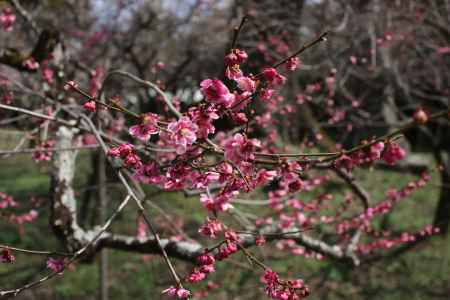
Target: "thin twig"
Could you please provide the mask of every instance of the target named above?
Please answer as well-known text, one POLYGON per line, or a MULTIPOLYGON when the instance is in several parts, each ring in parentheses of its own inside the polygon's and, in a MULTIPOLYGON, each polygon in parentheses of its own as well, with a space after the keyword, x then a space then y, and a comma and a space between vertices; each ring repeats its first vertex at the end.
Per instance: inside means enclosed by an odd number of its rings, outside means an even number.
POLYGON ((20 252, 29 254, 44 255, 51 256, 49 255, 66 256, 72 256, 75 254, 71 253, 62 252, 54 251, 43 251, 26 249, 9 246, 1 244, 0 245, 0 249, 7 249, 12 250, 16 252, 20 252))
POLYGON ((342 169, 334 166, 333 170, 336 174, 348 184, 362 202, 365 210, 369 207, 369 203, 370 201, 368 192, 357 182, 353 176, 353 175, 342 169))
POLYGON ((112 77, 116 75, 126 77, 140 84, 150 88, 156 91, 163 99, 163 100, 166 104, 172 113, 179 118, 182 116, 180 112, 175 108, 170 100, 164 92, 155 84, 149 81, 144 80, 132 74, 125 71, 119 70, 115 70, 110 72, 106 75, 106 76, 103 82, 103 85, 105 85, 106 81, 112 77))
POLYGON ((20 0, 9 0, 10 3, 17 11, 26 21, 30 26, 33 32, 37 35, 39 35, 40 30, 38 26, 31 16, 22 6, 19 1, 20 0))
POLYGON ((242 19, 238 27, 236 27, 232 30, 234 31, 232 42, 231 45, 230 50, 234 49, 237 42, 237 39, 239 34, 243 27, 245 23, 249 17, 248 15, 245 15, 242 19))
MULTIPOLYGON (((83 255, 90 246, 94 245, 103 234, 110 226, 112 222, 119 214, 127 204, 132 196, 127 195, 107 221, 104 224, 100 229, 94 238, 83 247, 73 254, 73 255, 68 261, 64 262, 64 267, 65 267, 76 261, 78 259, 83 256, 83 255)), ((23 291, 30 288, 36 287, 60 274, 60 272, 51 271, 50 273, 43 277, 37 280, 24 285, 24 286, 15 289, 9 290, 0 291, 0 296, 6 296, 11 295, 16 296, 23 291)))
POLYGON ((70 122, 60 118, 50 116, 35 112, 25 109, 8 105, 2 104, 0 104, 0 109, 4 109, 6 110, 13 111, 21 113, 35 117, 42 119, 43 119, 56 122, 69 127, 77 127, 77 124, 74 122, 70 122))
MULTIPOLYGON (((122 172, 118 169, 117 174, 119 178, 122 183, 137 205, 139 210, 142 215, 145 222, 157 242, 157 244, 169 269, 171 274, 177 285, 177 286, 182 287, 181 281, 175 270, 175 269, 168 256, 163 246, 162 246, 160 238, 156 231, 154 227, 146 215, 145 210, 140 200, 125 178, 122 172)), ((82 115, 83 120, 85 120, 91 128, 95 135, 97 140, 101 146, 105 154, 109 151, 101 136, 90 119, 86 116, 82 115)))
POLYGON ((85 146, 66 147, 64 148, 53 148, 33 149, 28 149, 8 150, 0 150, 0 155, 7 155, 24 154, 38 152, 54 152, 65 151, 82 150, 86 150, 95 149, 99 147, 98 145, 87 145, 85 146))

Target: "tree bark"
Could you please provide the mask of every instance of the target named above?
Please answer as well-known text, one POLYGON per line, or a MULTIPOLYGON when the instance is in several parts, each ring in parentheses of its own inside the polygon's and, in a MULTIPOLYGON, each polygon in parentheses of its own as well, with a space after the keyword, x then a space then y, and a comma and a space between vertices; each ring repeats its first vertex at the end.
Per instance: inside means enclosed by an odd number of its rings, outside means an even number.
POLYGON ((436 209, 433 223, 435 227, 439 227, 441 235, 446 236, 448 232, 450 223, 450 151, 448 148, 445 153, 445 158, 441 153, 437 154, 437 159, 438 163, 442 166, 441 177, 441 186, 439 200, 436 209))

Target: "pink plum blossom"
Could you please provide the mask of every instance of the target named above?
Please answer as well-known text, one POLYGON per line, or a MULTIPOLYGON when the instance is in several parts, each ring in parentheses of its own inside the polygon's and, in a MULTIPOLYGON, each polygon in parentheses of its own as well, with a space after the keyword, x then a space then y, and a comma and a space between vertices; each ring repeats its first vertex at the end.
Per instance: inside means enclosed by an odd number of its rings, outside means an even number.
POLYGON ((0 261, 3 263, 13 263, 15 261, 15 257, 12 253, 10 249, 4 248, 3 247, 0 251, 0 261))
POLYGON ((406 151, 397 144, 392 142, 387 144, 386 149, 383 154, 382 159, 386 162, 391 165, 395 164, 396 161, 404 159, 406 155, 406 151))
POLYGON ((9 8, 5 8, 1 11, 0 16, 0 23, 3 28, 4 32, 8 32, 12 31, 13 27, 13 23, 15 22, 16 18, 17 17, 13 14, 11 9, 9 8))
POLYGON ((241 91, 246 92, 254 93, 256 89, 256 83, 253 79, 244 76, 236 80, 239 88, 241 91))
POLYGON ((239 133, 238 133, 226 140, 224 144, 225 152, 225 159, 239 164, 243 161, 253 160, 254 156, 253 152, 260 146, 260 142, 255 139, 249 139, 239 133))
POLYGON ((216 219, 212 219, 208 217, 205 221, 203 225, 200 227, 199 232, 200 233, 213 239, 216 238, 216 234, 221 231, 223 230, 223 225, 220 221, 216 219))
POLYGON ((226 66, 228 66, 239 65, 245 61, 248 57, 247 53, 243 50, 237 49, 232 49, 230 53, 227 55, 225 57, 224 61, 226 66))
POLYGON ((298 57, 292 57, 286 62, 285 66, 287 71, 293 71, 297 69, 300 63, 300 61, 298 57))
POLYGON ((32 57, 30 57, 23 62, 23 66, 28 69, 31 70, 35 70, 39 68, 40 66, 39 62, 38 62, 32 57))
POLYGON ((228 79, 237 80, 243 77, 243 73, 239 66, 240 65, 232 65, 234 66, 230 66, 226 67, 225 74, 225 75, 228 79))
POLYGON ((65 267, 64 262, 63 260, 59 259, 55 259, 50 257, 49 259, 48 257, 47 264, 46 262, 47 267, 56 273, 62 274, 65 267))
POLYGON ((200 85, 201 87, 201 92, 207 101, 227 108, 231 106, 235 99, 235 95, 231 93, 227 87, 219 80, 206 79, 202 81, 200 85))
POLYGON ((215 128, 213 125, 213 121, 218 119, 219 117, 215 108, 211 106, 202 106, 198 108, 196 107, 190 109, 188 113, 191 119, 198 127, 197 138, 207 138, 211 134, 215 133, 215 128))
POLYGON ((129 130, 130 135, 131 135, 143 141, 146 141, 150 139, 151 135, 153 135, 159 133, 159 130, 157 126, 158 116, 155 114, 151 113, 141 114, 141 123, 136 125, 131 126, 129 130))
POLYGON ((165 294, 171 297, 176 297, 180 299, 184 299, 188 298, 191 294, 190 291, 187 290, 183 288, 177 288, 172 286, 162 291, 162 294, 165 294))
POLYGON ((263 68, 262 74, 265 80, 271 85, 281 85, 285 83, 286 79, 284 76, 280 75, 276 69, 274 68, 265 68, 264 70, 263 68))
POLYGON ((170 122, 167 128, 170 132, 169 134, 169 138, 176 150, 177 154, 181 155, 186 152, 188 147, 192 145, 197 139, 197 135, 196 134, 198 130, 198 126, 192 122, 189 117, 184 116, 177 121, 170 122))
POLYGON ((51 69, 47 67, 45 67, 42 71, 42 75, 44 80, 49 84, 53 84, 54 80, 54 71, 51 69))
POLYGON ((89 101, 83 104, 83 108, 91 112, 95 112, 96 110, 96 103, 93 101, 89 101))

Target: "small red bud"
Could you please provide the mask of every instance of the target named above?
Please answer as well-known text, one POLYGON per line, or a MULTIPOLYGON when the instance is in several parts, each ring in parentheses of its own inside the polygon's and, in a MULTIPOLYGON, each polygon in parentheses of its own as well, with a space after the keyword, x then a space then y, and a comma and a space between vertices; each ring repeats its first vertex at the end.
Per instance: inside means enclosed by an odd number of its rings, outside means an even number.
POLYGON ((418 108, 415 112, 413 116, 414 117, 414 121, 419 124, 424 124, 429 120, 429 116, 428 115, 422 108, 418 108))

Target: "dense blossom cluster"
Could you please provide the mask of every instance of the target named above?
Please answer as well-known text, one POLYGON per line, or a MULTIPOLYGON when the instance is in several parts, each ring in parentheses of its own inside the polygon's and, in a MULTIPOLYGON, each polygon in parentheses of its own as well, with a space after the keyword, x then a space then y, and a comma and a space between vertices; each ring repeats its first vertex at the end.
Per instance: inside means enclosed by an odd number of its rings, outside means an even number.
MULTIPOLYGON (((174 149, 176 156, 169 152, 158 153, 159 160, 147 160, 130 144, 121 144, 109 150, 109 156, 121 158, 125 167, 134 170, 134 177, 141 182, 157 185, 166 190, 180 190, 184 189, 205 190, 200 196, 200 201, 210 215, 199 228, 199 233, 208 238, 215 239, 223 236, 223 241, 212 251, 207 251, 197 258, 198 264, 184 280, 189 283, 204 281, 215 269, 213 264, 228 257, 239 250, 239 236, 218 218, 218 213, 226 211, 233 207, 232 200, 243 191, 248 193, 258 187, 275 183, 276 189, 268 192, 268 204, 278 215, 278 219, 268 218, 257 220, 256 225, 260 227, 276 224, 280 230, 289 230, 293 228, 307 228, 321 224, 337 223, 337 234, 344 236, 352 229, 364 228, 369 232, 371 218, 386 210, 383 203, 369 208, 361 215, 349 222, 341 219, 352 199, 344 203, 341 210, 334 216, 319 215, 320 210, 329 208, 334 195, 322 194, 307 203, 296 198, 299 192, 312 190, 330 179, 329 175, 306 179, 302 175, 308 168, 308 162, 302 163, 296 160, 283 159, 278 161, 272 169, 259 168, 258 160, 278 149, 268 144, 277 140, 276 133, 271 134, 265 143, 241 131, 227 137, 222 131, 217 134, 214 121, 227 116, 237 125, 248 123, 248 115, 242 112, 257 94, 269 110, 277 107, 282 100, 273 89, 285 83, 286 78, 273 67, 266 67, 257 75, 246 76, 240 66, 249 57, 243 50, 232 49, 225 59, 225 77, 235 82, 234 90, 219 79, 205 79, 200 84, 200 91, 205 99, 201 104, 190 108, 180 118, 165 120, 155 113, 141 114, 139 123, 131 126, 129 130, 130 135, 146 143, 154 139, 158 146, 174 149), (209 151, 221 157, 216 163, 210 163, 206 158, 209 151), (214 193, 206 189, 212 184, 218 184, 222 187, 214 193), (215 133, 213 140, 208 139, 215 133)), ((387 141, 367 142, 351 152, 344 152, 334 160, 334 167, 351 171, 356 167, 368 165, 381 160, 391 165, 405 157, 406 153, 396 142, 387 141)), ((266 294, 275 299, 301 299, 310 293, 301 280, 293 281, 281 281, 276 273, 265 270, 266 294)), ((297 245, 291 238, 276 243, 279 249, 309 258, 324 260, 324 255, 297 245)), ((183 288, 169 287, 163 293, 173 297, 186 298, 191 293, 183 288)), ((276 125, 268 113, 254 119, 263 126, 276 125)), ((285 64, 287 70, 292 71, 300 64, 296 57, 287 60, 285 64)), ((385 246, 388 242, 375 242, 364 248, 358 248, 359 253, 370 252, 366 249, 385 246)), ((328 93, 332 96, 335 72, 326 81, 328 93)), ((331 122, 338 122, 346 116, 337 114, 332 116, 331 122)), ((265 238, 261 235, 257 240, 257 245, 265 245, 265 238)), ((145 237, 145 227, 141 225, 138 236, 145 237)), ((321 85, 314 85, 310 93, 321 89, 321 85)), ((411 240, 410 236, 403 235, 402 241, 411 240)), ((283 108, 288 114, 291 108, 287 106, 283 108)), ((74 87, 76 83, 69 83, 69 87, 74 87)), ((424 176, 419 184, 427 180, 424 176)))
POLYGON ((128 144, 122 144, 117 147, 114 147, 109 150, 108 154, 111 156, 116 157, 120 157, 123 161, 125 166, 131 168, 139 169, 142 165, 141 159, 140 158, 135 152, 134 145, 130 144, 126 143, 128 144))
POLYGON ((269 269, 266 269, 263 275, 262 280, 266 285, 265 290, 266 294, 273 299, 282 300, 299 300, 303 298, 308 296, 310 293, 309 289, 304 283, 301 279, 295 280, 288 280, 284 281, 280 280, 279 275, 275 272, 269 269))
POLYGON ((241 134, 238 133, 224 141, 223 145, 225 150, 225 154, 224 155, 225 159, 241 166, 245 166, 245 163, 251 163, 254 158, 254 153, 257 148, 261 145, 259 141, 255 139, 248 139, 241 134))
POLYGON ((404 149, 399 145, 394 142, 382 143, 384 142, 377 142, 372 145, 367 149, 357 151, 349 155, 344 154, 338 159, 334 163, 336 167, 345 169, 350 172, 354 167, 369 164, 374 162, 378 160, 383 160, 387 163, 391 165, 395 164, 398 161, 404 159, 406 153, 404 149))
POLYGON ((47 267, 48 268, 55 272, 59 274, 62 274, 64 269, 65 269, 65 265, 63 260, 49 257, 46 263, 47 267))
POLYGON ((47 150, 52 149, 56 141, 52 140, 48 140, 46 141, 41 143, 34 149, 37 151, 34 151, 32 157, 36 162, 43 161, 48 161, 50 160, 52 155, 52 151, 47 150))

